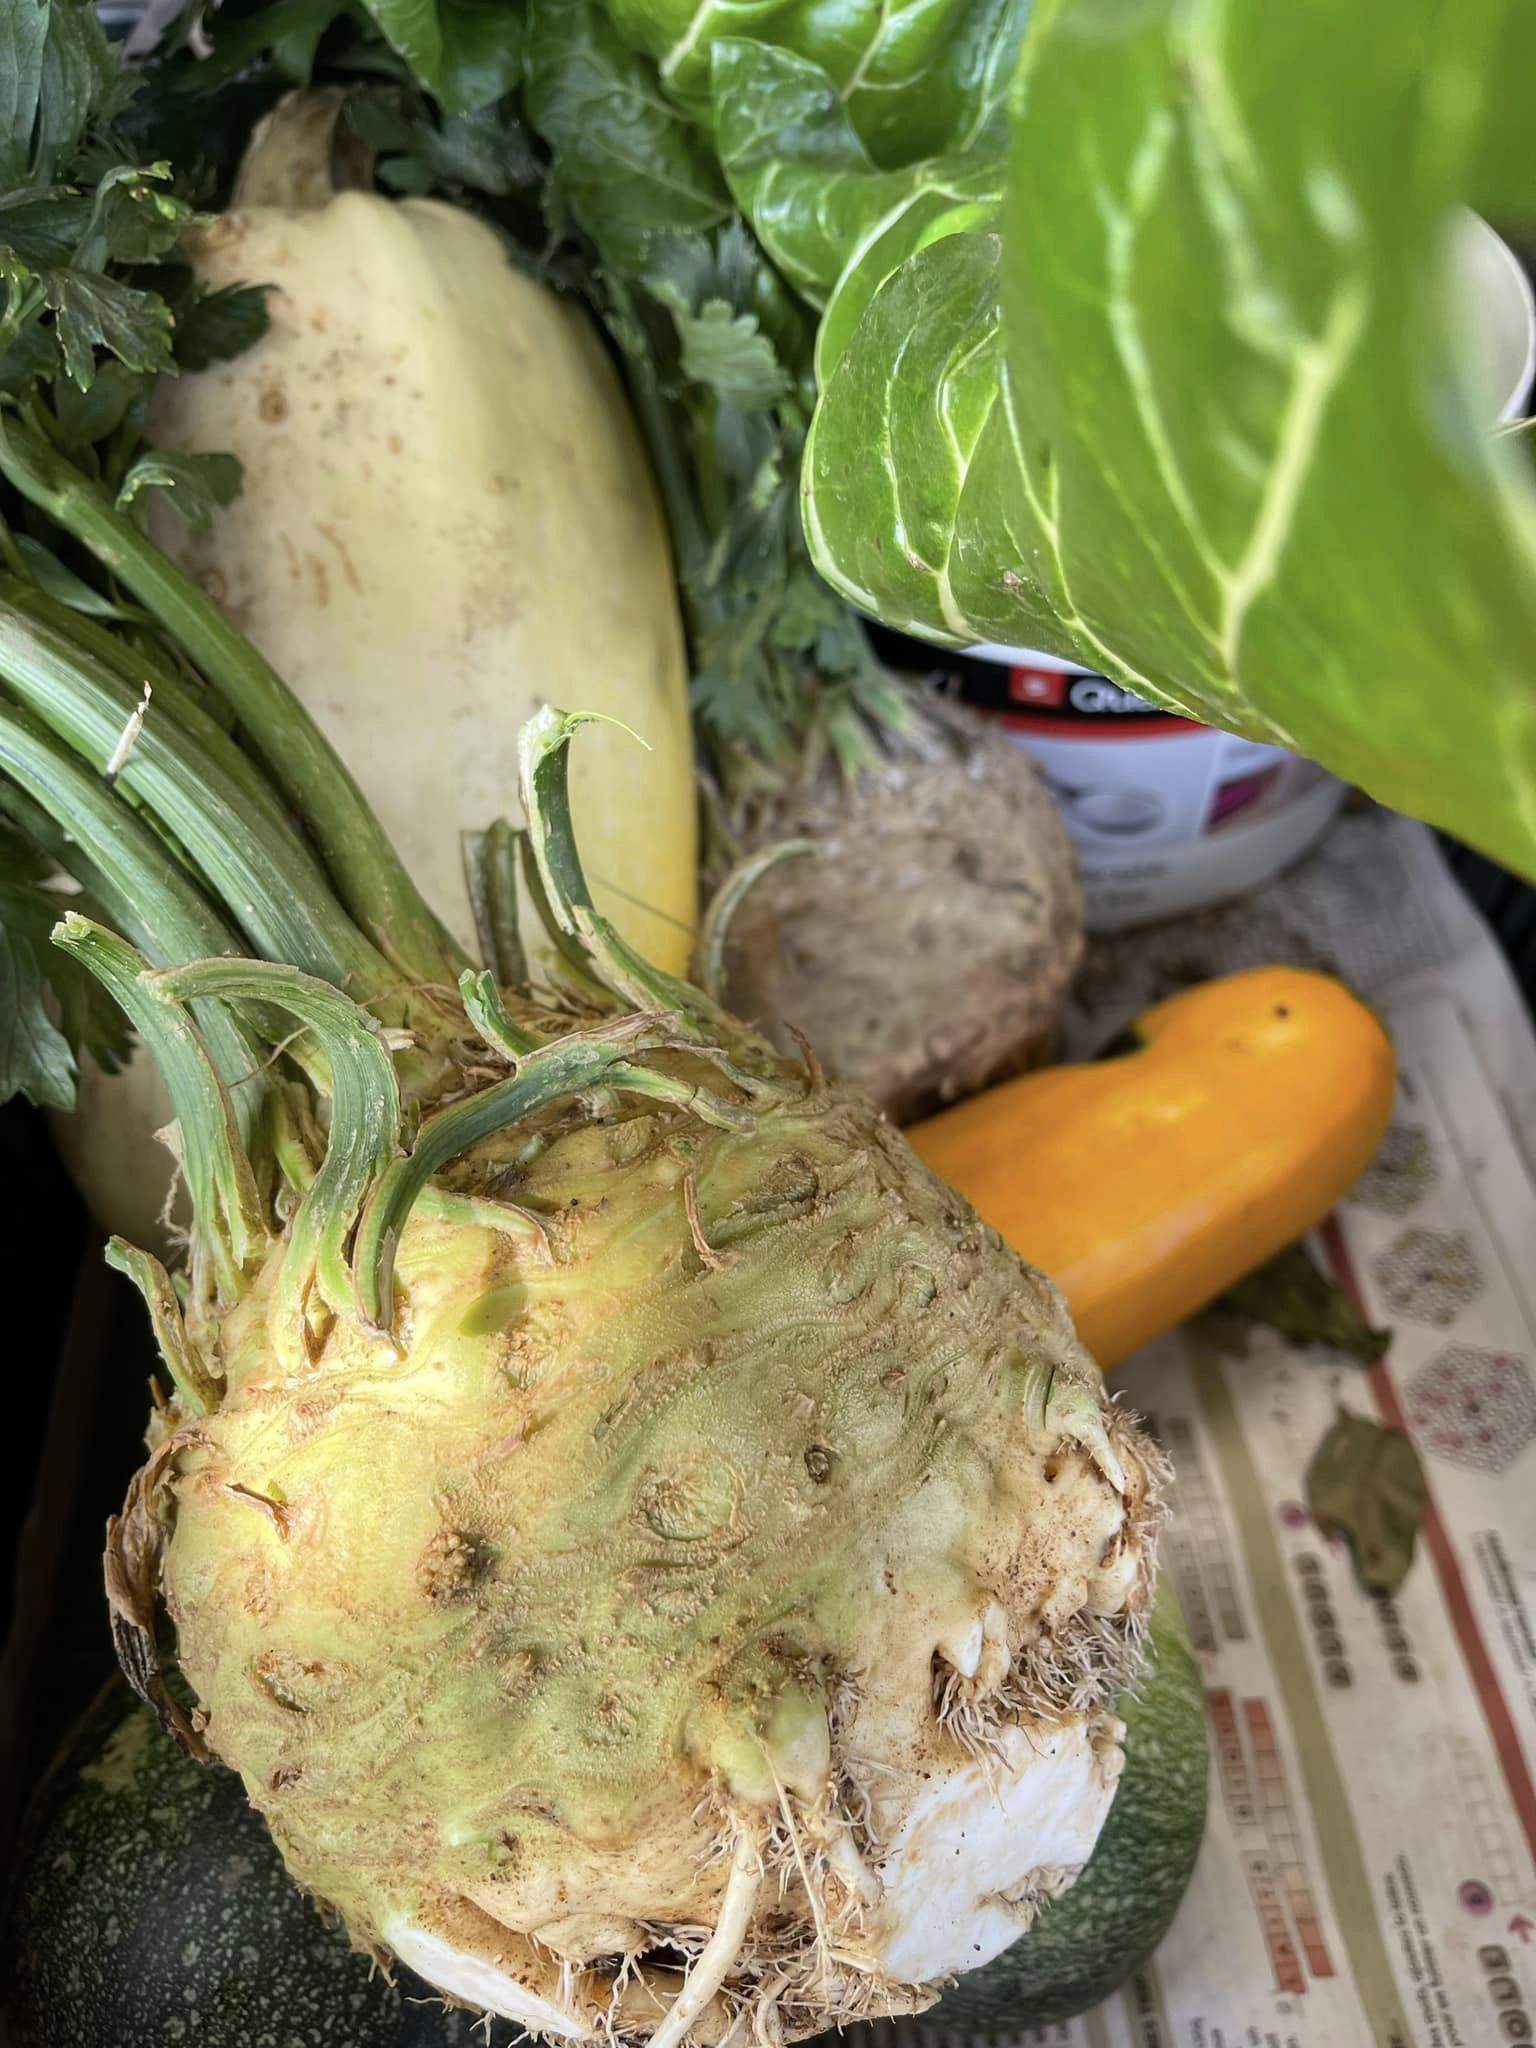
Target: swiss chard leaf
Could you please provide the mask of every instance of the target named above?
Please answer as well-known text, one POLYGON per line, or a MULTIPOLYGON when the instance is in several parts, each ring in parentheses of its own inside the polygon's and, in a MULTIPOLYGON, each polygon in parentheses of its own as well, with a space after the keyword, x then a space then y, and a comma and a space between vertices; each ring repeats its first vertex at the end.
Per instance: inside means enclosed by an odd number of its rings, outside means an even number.
POLYGON ((707 229, 726 221, 734 208, 704 135, 662 94, 652 68, 623 41, 596 0, 535 0, 530 9, 526 101, 531 121, 557 153, 562 194, 603 256, 626 272, 643 267, 659 234, 707 229))
POLYGON ((963 202, 995 214, 1003 189, 1002 143, 961 156, 921 158, 895 168, 881 168, 866 147, 826 71, 793 52, 738 38, 715 45, 712 70, 715 138, 734 197, 777 266, 813 304, 821 305, 847 267, 866 277, 865 245, 895 235, 882 277, 913 246, 923 223, 963 202))
MULTIPOLYGON (((807 5, 805 0, 594 0, 593 6, 544 0, 544 23, 534 25, 535 40, 549 34, 552 14, 601 15, 607 52, 601 66, 611 72, 619 49, 642 61, 632 76, 645 79, 647 97, 706 126, 725 103, 711 77, 715 54, 733 40, 771 59, 800 60, 824 83, 839 117, 880 168, 968 150, 1003 125, 1003 109, 1028 11, 1028 0, 908 0, 898 9, 887 0, 835 0, 833 5, 807 5)), ((514 83, 519 8, 469 0, 366 0, 369 10, 416 76, 452 109, 487 104, 514 83), (505 78, 497 90, 463 87, 454 76, 455 52, 474 51, 487 36, 505 60, 505 78)), ((588 18, 574 32, 589 43, 598 40, 588 18)))
POLYGON ((511 0, 367 0, 368 10, 415 76, 452 112, 468 112, 489 105, 512 90, 521 75, 524 53, 523 10, 511 0))
POLYGON ((1465 331, 1467 291, 1449 253, 1456 204, 1470 194, 1515 219, 1536 214, 1536 156, 1507 146, 1526 73, 1509 62, 1511 40, 1532 40, 1514 0, 1405 0, 1386 36, 1370 13, 1317 0, 1157 0, 1118 9, 1093 0, 1040 0, 1020 68, 1002 235, 962 232, 920 247, 874 289, 838 351, 823 350, 824 392, 806 455, 807 529, 816 560, 841 593, 900 628, 953 642, 1002 642, 1072 655, 1169 708, 1310 754, 1395 807, 1440 824, 1523 872, 1536 873, 1536 515, 1524 437, 1493 435, 1491 398, 1465 331))
POLYGON ((711 81, 711 53, 729 39, 804 60, 826 76, 833 98, 876 163, 894 166, 971 146, 997 118, 1013 71, 1028 0, 910 0, 896 8, 887 0, 835 0, 835 4, 808 5, 805 0, 610 0, 609 12, 626 41, 653 59, 667 94, 705 113, 723 104, 711 81))

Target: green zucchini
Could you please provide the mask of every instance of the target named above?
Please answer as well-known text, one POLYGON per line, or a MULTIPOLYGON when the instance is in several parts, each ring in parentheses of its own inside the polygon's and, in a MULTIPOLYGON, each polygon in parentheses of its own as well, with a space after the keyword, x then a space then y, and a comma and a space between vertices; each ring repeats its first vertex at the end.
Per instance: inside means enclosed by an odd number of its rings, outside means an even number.
MULTIPOLYGON (((134 2044, 184 2042, 186 2048, 479 2048, 476 2015, 446 2008, 405 1972, 390 1983, 293 1884, 236 1774, 187 1760, 120 1683, 102 1697, 56 1763, 31 1806, 15 1860, 0 1948, 0 1983, 15 2048, 134 2048, 134 2044)), ((498 2025, 489 2038, 495 2048, 507 2048, 519 2031, 498 2025)))

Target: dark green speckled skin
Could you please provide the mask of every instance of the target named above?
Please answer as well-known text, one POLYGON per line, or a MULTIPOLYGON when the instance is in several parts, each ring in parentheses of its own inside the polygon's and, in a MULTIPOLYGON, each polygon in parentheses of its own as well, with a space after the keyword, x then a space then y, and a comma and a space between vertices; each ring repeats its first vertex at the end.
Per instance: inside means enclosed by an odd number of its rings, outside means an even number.
MULTIPOLYGON (((0 1950, 0 1987, 12 2048, 314 2048, 479 2048, 475 2014, 444 2010, 407 1971, 388 1984, 293 1884, 234 1773, 186 1760, 124 1690, 114 1687, 71 1744, 34 1801, 12 1872, 0 1950)), ((514 2028, 497 2026, 490 2048, 522 2038, 514 2028)))

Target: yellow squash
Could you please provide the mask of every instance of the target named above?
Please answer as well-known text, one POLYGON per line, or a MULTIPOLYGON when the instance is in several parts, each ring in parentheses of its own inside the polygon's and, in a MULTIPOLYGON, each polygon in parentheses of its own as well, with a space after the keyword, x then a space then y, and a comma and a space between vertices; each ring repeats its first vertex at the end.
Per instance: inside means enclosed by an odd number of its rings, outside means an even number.
POLYGON ((1083 1342, 1106 1370, 1192 1313, 1320 1221, 1365 1168, 1386 1129, 1395 1096, 1395 1062, 1389 1037, 1375 1014, 1332 977, 1295 968, 1263 968, 1209 981, 1151 1008, 1134 1025, 1129 1049, 1113 1057, 1029 1073, 909 1129, 906 1135, 929 1168, 960 1191, 1009 1244, 1063 1288, 1083 1342))

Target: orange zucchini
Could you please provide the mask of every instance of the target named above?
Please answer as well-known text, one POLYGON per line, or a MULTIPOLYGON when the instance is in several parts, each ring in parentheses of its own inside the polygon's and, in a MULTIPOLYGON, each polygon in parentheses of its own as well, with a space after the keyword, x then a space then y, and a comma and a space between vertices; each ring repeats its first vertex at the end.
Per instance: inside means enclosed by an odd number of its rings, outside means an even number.
POLYGON ((1196 986, 1150 1009, 1133 1026, 1127 1050, 1099 1060, 1028 1073, 912 1127, 905 1133, 926 1165, 959 1190, 1014 1249, 1053 1278, 1066 1295, 1083 1341, 1106 1370, 1192 1313, 1319 1222, 1365 1168, 1385 1132, 1395 1096, 1395 1062, 1389 1037, 1376 1015, 1337 980, 1316 972, 1276 967, 1234 974, 1196 986))

